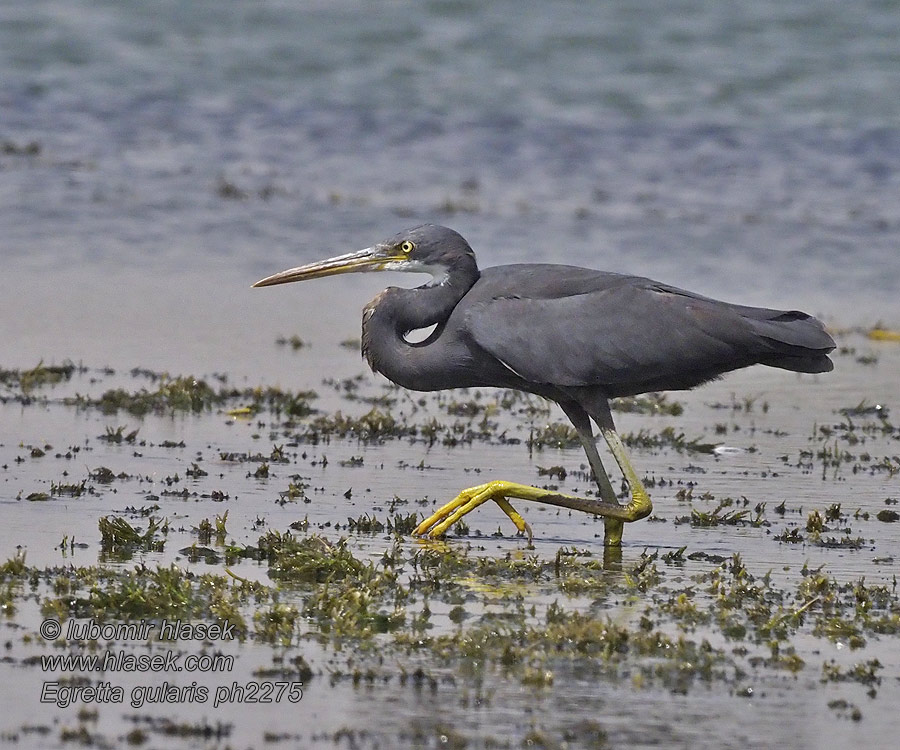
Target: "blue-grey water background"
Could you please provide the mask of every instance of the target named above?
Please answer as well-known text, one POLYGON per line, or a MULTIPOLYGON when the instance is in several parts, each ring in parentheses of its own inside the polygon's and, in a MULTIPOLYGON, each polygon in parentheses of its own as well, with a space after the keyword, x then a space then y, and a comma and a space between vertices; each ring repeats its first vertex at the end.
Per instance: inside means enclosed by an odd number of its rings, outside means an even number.
POLYGON ((0 5, 0 299, 0 350, 6 367, 69 358, 96 363, 196 371, 227 370, 267 378, 261 328, 288 330, 294 321, 319 316, 328 337, 356 332, 362 299, 385 283, 377 277, 311 285, 301 291, 249 291, 249 282, 287 265, 364 246, 409 225, 431 221, 453 225, 471 241, 484 265, 523 260, 561 261, 647 275, 717 296, 758 304, 806 309, 837 325, 900 322, 900 10, 895 2, 466 2, 98 2, 6 1, 0 5))
MULTIPOLYGON (((279 384, 294 389, 319 388, 323 375, 354 376, 364 365, 335 342, 358 335, 360 306, 387 283, 415 283, 416 279, 382 275, 346 277, 279 289, 250 290, 252 281, 288 266, 362 247, 408 226, 429 221, 451 225, 469 238, 483 266, 523 260, 566 262, 645 275, 741 303, 805 309, 834 326, 900 325, 900 9, 897 2, 721 2, 716 0, 623 2, 389 2, 2 0, 0 18, 0 367, 26 367, 72 359, 93 367, 146 368, 279 384), (311 345, 296 355, 273 346, 274 337, 295 334, 311 345)), ((849 366, 845 357, 830 378, 815 381, 757 367, 688 397, 692 424, 711 419, 697 405, 729 397, 729 389, 774 394, 771 426, 803 445, 811 424, 868 398, 897 405, 900 388, 887 370, 849 366)), ((742 737, 776 738, 804 710, 826 714, 823 700, 785 686, 784 714, 760 729, 755 713, 729 708, 747 727, 710 729, 710 715, 685 699, 692 720, 681 722, 694 747, 750 746, 742 737)), ((20 445, 47 441, 76 444, 99 418, 7 405, 0 421, 0 444, 9 463, 20 445)), ((1 500, 20 511, 0 527, 3 557, 24 537, 34 564, 55 563, 59 526, 34 522, 36 504, 15 503, 26 483, 7 480, 1 500)), ((442 484, 390 470, 372 478, 373 496, 447 494, 471 463, 491 464, 495 454, 430 457, 447 475, 442 484)), ((143 423, 143 435, 247 448, 245 434, 229 435, 210 419, 143 423)), ((874 742, 897 733, 889 693, 867 716, 862 728, 874 742)), ((633 544, 682 544, 687 530, 647 525, 633 531, 633 544)), ((272 513, 269 488, 243 489, 231 514, 272 513)), ((819 733, 858 741, 860 729, 832 718, 795 747, 816 747, 819 733)), ((308 700, 340 728, 345 704, 326 691, 308 700)), ((666 694, 653 742, 668 736, 681 708, 666 694)), ((518 476, 534 469, 523 448, 496 459, 518 476)), ((791 497, 811 505, 822 489, 792 477, 791 497)), ((705 486, 731 492, 739 472, 734 463, 705 486)), ((871 496, 851 495, 845 503, 880 503, 889 491, 872 481, 871 496)), ((662 471, 671 458, 640 455, 642 470, 662 471)), ((868 559, 850 557, 841 571, 864 575, 868 559)), ((660 491, 662 512, 674 513, 671 494, 660 491)), ((749 456, 745 472, 759 472, 761 458, 749 456)), ((164 476, 173 462, 163 456, 156 472, 164 476)), ((559 546, 550 526, 544 543, 559 546)), ((643 424, 623 416, 630 430, 643 424)))

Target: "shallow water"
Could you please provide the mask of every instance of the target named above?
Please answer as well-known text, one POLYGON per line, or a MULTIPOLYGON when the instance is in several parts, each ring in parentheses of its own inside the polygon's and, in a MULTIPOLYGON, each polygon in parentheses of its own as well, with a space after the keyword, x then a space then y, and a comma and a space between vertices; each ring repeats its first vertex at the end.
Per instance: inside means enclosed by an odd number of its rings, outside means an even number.
MULTIPOLYGON (((352 379, 366 370, 357 352, 339 343, 359 336, 359 310, 384 285, 417 283, 397 276, 342 277, 293 288, 250 290, 253 280, 291 265, 361 247, 426 220, 454 226, 470 240, 483 266, 523 260, 564 262, 646 275, 718 298, 814 312, 835 329, 876 324, 900 329, 900 90, 897 13, 892 3, 758 2, 727 10, 713 2, 514 5, 460 2, 390 3, 373 12, 355 2, 186 4, 12 2, 0 7, 0 369, 24 369, 71 360, 86 367, 71 380, 26 394, 15 384, 0 384, 0 561, 25 548, 29 566, 90 566, 101 560, 99 518, 117 514, 144 528, 147 520, 125 510, 157 502, 172 526, 164 550, 103 563, 113 569, 169 564, 222 574, 223 564, 190 563, 179 550, 197 541, 190 527, 228 511, 228 539, 243 546, 303 518, 333 542, 346 535, 355 556, 377 563, 393 543, 393 535, 350 533, 346 519, 425 511, 494 474, 543 484, 537 467, 565 466, 564 491, 588 492, 580 449, 528 450, 528 437, 560 413, 497 413, 488 438, 452 447, 419 439, 295 441, 269 412, 247 420, 218 407, 195 414, 107 414, 62 403, 67 396, 156 387, 133 367, 231 384, 317 391, 319 413, 361 415, 370 408, 322 379, 352 379), (291 441, 286 465, 272 463, 268 480, 251 476, 258 463, 223 460, 221 453, 263 453, 291 441), (84 479, 94 492, 30 503, 27 495, 84 479), (309 502, 277 503, 293 473, 309 484, 309 502), (108 444, 97 437, 119 427, 139 430, 136 444, 108 444), (130 476, 104 485, 89 477, 101 465, 130 476), (295 352, 274 339, 293 334, 308 344, 295 352), (208 475, 186 476, 196 462, 208 475)), ((895 735, 900 657, 895 635, 869 635, 862 650, 814 633, 806 621, 787 639, 807 663, 797 674, 763 665, 680 693, 661 681, 634 682, 645 661, 622 657, 628 675, 597 678, 597 660, 542 664, 554 672, 553 685, 539 687, 505 671, 382 643, 388 667, 358 643, 337 648, 308 621, 296 633, 314 634, 282 650, 254 639, 229 645, 238 658, 234 673, 203 677, 213 686, 251 678, 257 666, 302 653, 314 671, 299 705, 232 706, 227 712, 183 704, 134 711, 101 707, 95 720, 37 701, 45 675, 28 658, 54 650, 37 639, 38 604, 52 595, 43 583, 32 595, 16 588, 17 613, 1 621, 9 658, 0 662, 0 702, 18 709, 0 728, 0 740, 27 746, 65 745, 63 729, 83 727, 98 743, 121 744, 134 715, 228 724, 228 737, 206 737, 209 746, 274 744, 359 746, 536 745, 600 746, 599 726, 611 747, 668 744, 702 747, 883 745, 895 735), (833 657, 845 667, 877 657, 882 665, 875 699, 859 680, 821 681, 822 665, 833 657), (384 683, 332 678, 355 662, 385 673, 384 683), (436 690, 398 678, 417 666, 440 679, 436 690), (858 722, 831 700, 845 700, 862 711, 858 722)), ((880 431, 878 418, 838 413, 862 403, 900 410, 899 347, 847 333, 833 373, 814 378, 757 368, 675 397, 686 409, 677 417, 617 414, 623 434, 664 428, 731 449, 718 454, 631 447, 637 470, 654 481, 655 519, 627 528, 622 562, 604 574, 619 587, 646 549, 740 557, 750 571, 790 591, 820 564, 837 581, 892 586, 898 526, 873 517, 897 498, 897 432, 880 431), (847 516, 830 536, 865 539, 859 549, 777 542, 774 537, 837 502, 847 516), (691 509, 710 514, 724 497, 764 504, 766 525, 691 525, 691 509), (819 453, 836 447, 852 457, 825 467, 819 453), (696 483, 691 501, 675 496, 696 483)), ((530 550, 495 507, 483 507, 471 518, 472 535, 450 543, 477 556, 552 561, 561 547, 598 551, 603 525, 584 516, 521 504, 537 535, 530 550)), ((576 611, 608 611, 629 626, 689 585, 703 607, 717 606, 694 580, 716 566, 707 560, 660 561, 662 582, 648 591, 570 596, 553 579, 507 582, 539 618, 555 599, 576 611)), ((391 412, 420 426, 430 417, 471 430, 479 421, 449 414, 446 401, 386 391, 384 381, 364 375, 361 394, 395 399, 391 412)), ((466 608, 518 617, 516 598, 490 594, 472 575, 466 608)), ((448 600, 431 596, 435 633, 453 632, 448 600)), ((239 576, 272 584, 266 564, 241 560, 230 567, 239 576)), ((685 637, 707 638, 730 653, 741 645, 710 624, 685 637)), ((756 641, 738 666, 768 650, 756 641)), ((403 555, 426 548, 404 535, 403 555)), ((664 631, 682 634, 677 621, 659 617, 664 631)), ((167 740, 158 726, 148 730, 150 745, 167 740)), ((129 689, 143 678, 117 673, 129 689)), ((285 595, 302 604, 309 590, 285 595)))
MULTIPOLYGON (((754 3, 735 14, 712 3, 607 4, 597 9, 569 3, 512 12, 506 4, 396 3, 369 15, 352 2, 306 6, 237 4, 227 13, 211 2, 149 15, 141 3, 87 4, 5 3, 0 24, 0 139, 1 256, 4 262, 5 302, 29 320, 61 295, 96 325, 80 274, 114 279, 143 304, 122 310, 125 320, 152 309, 160 328, 173 329, 191 296, 233 302, 238 312, 217 311, 224 323, 272 303, 242 295, 246 282, 296 262, 360 247, 424 220, 452 224, 470 240, 484 265, 521 260, 562 261, 643 274, 706 293, 768 306, 799 306, 843 324, 897 323, 900 156, 897 14, 883 3, 754 3), (213 274, 203 285, 192 273, 213 274)), ((211 338, 209 309, 203 304, 197 339, 211 338)))
MULTIPOLYGON (((32 567, 175 563, 198 572, 222 572, 222 563, 190 562, 182 550, 196 542, 199 521, 227 512, 228 543, 252 544, 268 529, 284 531, 298 519, 333 541, 345 535, 356 555, 377 562, 390 547, 392 535, 352 532, 343 524, 364 514, 384 519, 394 510, 423 513, 461 488, 497 476, 541 483, 537 468, 562 465, 570 472, 561 489, 581 493, 591 488, 578 473, 585 463, 580 449, 527 449, 529 432, 561 414, 499 414, 494 434, 507 437, 450 448, 417 439, 300 441, 287 449, 288 464, 272 462, 268 479, 254 478, 256 464, 222 458, 233 451, 267 454, 286 439, 271 414, 246 421, 222 412, 136 418, 126 413, 107 415, 62 404, 66 394, 99 394, 112 385, 144 386, 141 375, 88 371, 54 387, 40 389, 28 405, 9 399, 2 409, 3 546, 6 557, 23 548, 32 567), (101 516, 121 515, 142 529, 147 521, 133 510, 155 505, 170 525, 163 552, 137 552, 131 562, 115 563, 101 548, 96 524, 101 516), (29 502, 31 492, 52 492, 52 483, 76 483, 85 479, 89 494, 29 502), (120 425, 140 429, 134 444, 109 445, 97 438, 120 425), (290 476, 309 485, 307 502, 278 502, 290 476), (90 476, 101 465, 123 477, 104 484, 90 476), (197 464, 209 474, 192 478, 185 473, 197 464), (31 456, 33 446, 43 447, 45 456, 31 456), (80 445, 73 458, 59 455, 80 445)), ((291 647, 274 649, 256 641, 227 645, 237 664, 228 674, 189 675, 214 690, 252 677, 254 668, 301 653, 314 671, 301 700, 287 716, 283 704, 222 709, 180 702, 112 712, 100 705, 98 719, 76 720, 74 707, 52 708, 30 700, 4 730, 20 738, 49 724, 51 735, 84 725, 96 739, 123 737, 140 715, 150 738, 164 731, 158 722, 219 722, 231 743, 258 744, 264 730, 297 742, 341 744, 350 732, 365 747, 387 743, 440 745, 440 735, 455 726, 453 740, 482 744, 536 740, 590 747, 599 726, 611 745, 651 746, 662 740, 711 748, 780 743, 786 747, 816 747, 826 737, 882 745, 896 728, 894 712, 900 656, 895 635, 872 636, 862 650, 801 630, 788 642, 808 664, 795 675, 757 666, 750 674, 672 690, 651 681, 642 688, 592 675, 592 660, 555 666, 552 688, 535 689, 491 671, 475 676, 425 652, 373 662, 367 647, 354 656, 351 641, 339 650, 306 639, 317 627, 309 621, 291 647), (883 665, 874 700, 857 683, 821 683, 818 671, 834 658, 845 670, 875 658, 883 665), (400 683, 398 675, 417 666, 441 677, 433 689, 400 683), (375 683, 339 678, 355 663, 379 671, 375 683), (845 700, 863 712, 859 722, 829 702, 845 700)), ((633 447, 630 452, 641 473, 656 483, 654 517, 627 529, 622 562, 612 566, 610 582, 619 582, 645 549, 741 557, 749 570, 789 589, 804 579, 802 569, 822 567, 833 580, 889 587, 895 575, 896 525, 874 519, 897 490, 896 476, 876 468, 882 457, 896 456, 896 434, 863 429, 881 424, 876 417, 852 417, 863 445, 849 443, 840 409, 895 400, 900 347, 848 336, 834 374, 807 377, 755 368, 677 397, 686 409, 680 417, 618 414, 622 434, 671 426, 684 435, 727 448, 717 454, 633 447), (778 542, 773 537, 794 526, 804 531, 808 513, 840 502, 844 518, 824 538, 863 538, 861 547, 842 549, 778 542), (764 524, 703 527, 685 522, 693 509, 709 513, 724 497, 764 504, 764 524), (806 465, 801 451, 828 448, 820 428, 836 427, 834 442, 854 457, 827 469, 819 456, 806 465), (693 485, 693 500, 678 500, 676 492, 693 485), (784 502, 784 516, 772 511, 784 502)), ((499 510, 486 506, 472 515, 470 537, 451 541, 479 556, 553 560, 561 548, 599 551, 602 524, 582 515, 519 502, 519 508, 536 532, 532 547, 517 537, 499 510)), ((470 611, 515 612, 516 600, 544 611, 554 600, 587 612, 598 606, 620 622, 635 622, 644 597, 563 597, 549 581, 482 586, 477 577, 461 580, 470 589, 470 611)), ((25 658, 55 651, 20 638, 35 631, 41 619, 34 604, 22 602, 5 626, 13 658, 1 667, 15 675, 16 695, 38 695, 49 673, 25 665, 25 658)), ((429 397, 420 405, 398 392, 392 412, 405 421, 422 425, 430 414, 447 420, 447 404, 429 397)), ((667 587, 693 589, 701 604, 706 597, 690 580, 713 567, 701 559, 663 568, 667 587)), ((354 352, 303 350, 298 354, 270 343, 270 358, 281 362, 346 360, 361 369, 354 352)), ((320 405, 362 415, 371 405, 343 397, 322 383, 320 405)), ((271 583, 265 564, 244 560, 228 566, 239 577, 271 583)), ((432 635, 453 630, 447 603, 431 598, 432 635)), ((740 645, 703 626, 685 634, 730 650, 740 645)), ((109 671, 104 677, 130 690, 149 683, 139 675, 109 671)), ((357 395, 384 394, 383 384, 366 376, 357 395)), ((413 554, 421 544, 401 536, 402 554, 413 554)), ((282 596, 302 603, 306 594, 287 588, 282 596)), ((190 654, 195 642, 181 640, 177 647, 190 654)), ((113 640, 105 650, 130 646, 113 640)))

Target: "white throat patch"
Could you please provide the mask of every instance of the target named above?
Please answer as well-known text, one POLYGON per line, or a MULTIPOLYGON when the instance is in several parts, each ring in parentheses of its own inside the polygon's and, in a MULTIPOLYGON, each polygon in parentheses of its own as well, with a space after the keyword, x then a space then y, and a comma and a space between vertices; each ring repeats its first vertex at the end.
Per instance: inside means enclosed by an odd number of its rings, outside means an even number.
POLYGON ((412 261, 398 261, 385 263, 381 270, 400 271, 414 273, 424 273, 432 275, 432 280, 423 286, 437 286, 442 285, 449 280, 449 272, 447 268, 441 265, 429 265, 412 261))

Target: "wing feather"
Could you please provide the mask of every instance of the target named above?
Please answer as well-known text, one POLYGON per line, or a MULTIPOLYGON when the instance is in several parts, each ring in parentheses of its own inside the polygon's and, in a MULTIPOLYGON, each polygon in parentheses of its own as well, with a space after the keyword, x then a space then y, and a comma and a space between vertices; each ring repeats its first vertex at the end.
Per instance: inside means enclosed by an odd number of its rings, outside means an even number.
POLYGON ((479 302, 467 311, 467 328, 476 344, 528 381, 566 386, 605 386, 610 393, 640 392, 645 386, 660 389, 688 388, 734 368, 760 361, 764 354, 775 351, 765 337, 755 331, 741 312, 760 309, 733 306, 638 277, 619 277, 616 283, 594 291, 537 299, 505 296, 479 302))

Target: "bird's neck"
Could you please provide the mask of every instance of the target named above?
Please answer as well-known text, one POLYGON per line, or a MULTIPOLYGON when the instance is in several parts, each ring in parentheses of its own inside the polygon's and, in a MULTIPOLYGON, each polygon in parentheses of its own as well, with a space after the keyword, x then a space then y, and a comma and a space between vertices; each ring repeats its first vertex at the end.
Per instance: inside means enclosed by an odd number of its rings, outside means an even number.
POLYGON ((380 372, 393 381, 408 388, 426 390, 416 376, 422 372, 427 347, 439 337, 444 324, 458 303, 480 277, 474 258, 469 262, 461 262, 450 268, 443 282, 410 289, 391 287, 382 292, 364 308, 362 328, 362 353, 374 371, 380 372), (436 329, 426 340, 411 344, 405 337, 409 332, 437 325, 436 329))

